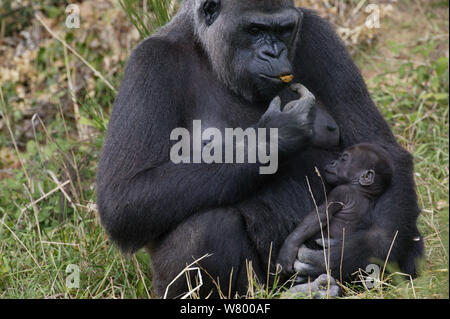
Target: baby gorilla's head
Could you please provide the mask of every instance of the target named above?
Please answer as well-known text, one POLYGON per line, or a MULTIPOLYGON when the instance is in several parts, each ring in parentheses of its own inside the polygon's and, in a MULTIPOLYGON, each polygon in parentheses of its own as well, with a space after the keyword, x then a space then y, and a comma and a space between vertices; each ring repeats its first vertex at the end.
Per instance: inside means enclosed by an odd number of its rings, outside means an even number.
POLYGON ((313 128, 314 132, 311 146, 328 150, 337 149, 340 143, 340 131, 338 125, 332 117, 324 108, 321 104, 317 103, 316 106, 316 115, 313 128))
POLYGON ((388 187, 391 181, 393 173, 393 163, 389 154, 378 145, 366 143, 354 145, 348 148, 342 153, 338 159, 333 161, 325 167, 325 177, 328 183, 333 186, 345 184, 352 184, 361 186, 375 195, 380 194, 388 187))

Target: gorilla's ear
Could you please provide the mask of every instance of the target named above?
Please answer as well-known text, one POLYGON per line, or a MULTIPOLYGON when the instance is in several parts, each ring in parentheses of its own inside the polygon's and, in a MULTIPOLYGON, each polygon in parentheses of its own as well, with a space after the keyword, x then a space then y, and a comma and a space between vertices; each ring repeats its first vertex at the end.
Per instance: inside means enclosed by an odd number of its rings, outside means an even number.
POLYGON ((373 184, 375 179, 375 171, 373 170, 367 170, 363 172, 360 177, 359 180, 360 185, 365 186, 369 186, 373 184))
POLYGON ((206 22, 207 26, 211 26, 217 18, 219 16, 221 3, 220 0, 206 0, 203 4, 202 9, 203 15, 205 19, 205 24, 206 22))
POLYGON ((301 8, 296 8, 298 13, 298 19, 291 39, 289 47, 289 57, 292 62, 294 58, 295 57, 295 53, 300 37, 301 30, 303 19, 304 14, 301 8))

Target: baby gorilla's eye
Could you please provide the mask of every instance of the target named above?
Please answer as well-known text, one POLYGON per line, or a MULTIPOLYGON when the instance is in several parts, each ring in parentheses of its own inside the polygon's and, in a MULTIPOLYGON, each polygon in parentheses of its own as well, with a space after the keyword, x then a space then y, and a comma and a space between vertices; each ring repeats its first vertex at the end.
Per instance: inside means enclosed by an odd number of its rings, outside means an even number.
POLYGON ((349 158, 349 154, 348 153, 344 153, 343 155, 342 153, 341 160, 343 161, 347 161, 349 158))

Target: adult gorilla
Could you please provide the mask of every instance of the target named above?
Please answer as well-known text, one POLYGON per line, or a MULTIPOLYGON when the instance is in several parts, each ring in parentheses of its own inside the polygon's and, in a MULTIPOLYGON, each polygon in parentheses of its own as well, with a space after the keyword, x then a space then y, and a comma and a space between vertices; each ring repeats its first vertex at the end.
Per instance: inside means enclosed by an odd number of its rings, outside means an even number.
MULTIPOLYGON (((396 141, 388 126, 371 100, 361 75, 330 25, 310 10, 295 8, 292 0, 185 0, 177 16, 157 34, 143 41, 131 55, 112 114, 98 172, 98 206, 102 222, 112 240, 125 251, 132 252, 146 245, 151 257, 154 277, 153 284, 157 294, 163 295, 167 285, 188 264, 208 253, 213 254, 199 263, 212 278, 220 282, 222 290, 243 293, 248 286, 246 260, 251 260, 256 274, 264 282, 272 242, 272 264, 284 240, 301 220, 314 206, 306 181, 307 175, 317 202, 323 200, 322 185, 313 168, 329 161, 335 156, 331 151, 304 151, 310 141, 312 112, 304 105, 304 99, 295 102, 291 113, 280 112, 280 101, 272 98, 280 94, 284 103, 294 100, 296 96, 286 88, 280 76, 291 74, 314 93, 338 124, 341 134, 341 148, 363 142, 377 143, 392 154, 396 167, 392 185, 378 202, 364 228, 345 238, 344 260, 341 267, 341 242, 330 248, 330 271, 335 278, 345 277, 372 262, 373 258, 384 261, 397 232, 389 260, 398 264, 404 273, 416 274, 415 259, 422 254, 422 243, 416 224, 419 211, 416 201, 412 157, 396 141), (280 167, 275 175, 259 175, 259 164, 174 164, 169 160, 171 130, 178 127, 191 128, 194 119, 201 119, 204 127, 227 128, 274 127, 279 129, 280 167)), ((303 250, 298 259, 304 263, 300 276, 316 276, 326 272, 323 251, 303 250)), ((170 296, 177 296, 186 291, 186 281, 183 277, 170 287, 170 296)), ((204 275, 203 295, 210 291, 212 285, 204 275)))

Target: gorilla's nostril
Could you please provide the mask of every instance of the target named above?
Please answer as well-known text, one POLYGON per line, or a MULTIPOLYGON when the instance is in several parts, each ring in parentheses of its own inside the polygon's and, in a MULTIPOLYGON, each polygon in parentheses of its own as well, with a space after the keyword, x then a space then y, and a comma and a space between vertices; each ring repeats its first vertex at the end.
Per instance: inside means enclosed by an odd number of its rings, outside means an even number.
POLYGON ((336 130, 337 128, 337 126, 333 125, 327 125, 327 129, 332 132, 336 130))

